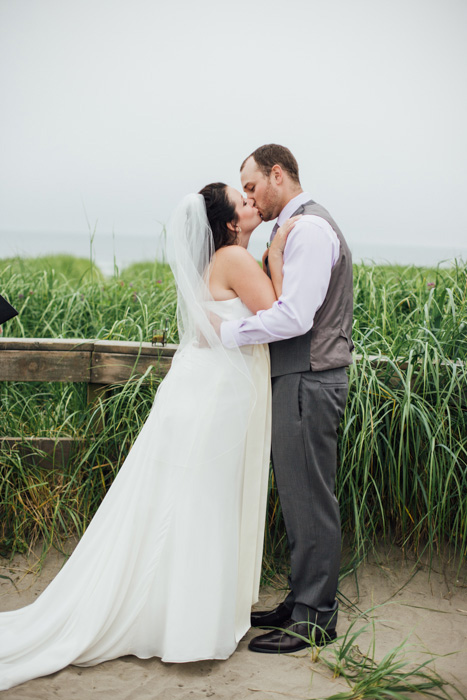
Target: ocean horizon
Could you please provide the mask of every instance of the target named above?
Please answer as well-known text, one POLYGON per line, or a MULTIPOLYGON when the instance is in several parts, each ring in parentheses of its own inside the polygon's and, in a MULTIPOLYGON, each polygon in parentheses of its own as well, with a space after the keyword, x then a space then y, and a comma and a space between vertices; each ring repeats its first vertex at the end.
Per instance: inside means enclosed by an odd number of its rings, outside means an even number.
MULTIPOLYGON (((161 233, 156 235, 95 233, 92 237, 85 233, 64 233, 37 231, 26 231, 18 232, 0 231, 0 258, 21 257, 35 257, 54 254, 67 254, 88 259, 92 256, 93 262, 107 275, 111 275, 116 267, 122 269, 135 262, 154 260, 164 261, 164 237, 161 233)), ((396 243, 386 244, 348 240, 354 262, 381 265, 399 264, 431 267, 452 265, 454 260, 467 261, 467 246, 413 246, 396 243)), ((252 235, 248 249, 256 259, 260 260, 269 237, 269 229, 252 235)))

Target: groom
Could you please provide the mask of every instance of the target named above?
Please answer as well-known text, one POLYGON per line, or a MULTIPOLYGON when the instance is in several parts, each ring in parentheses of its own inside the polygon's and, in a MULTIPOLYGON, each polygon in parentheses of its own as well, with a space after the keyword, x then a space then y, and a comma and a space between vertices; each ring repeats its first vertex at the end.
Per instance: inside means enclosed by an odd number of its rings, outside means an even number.
POLYGON ((338 502, 334 494, 337 456, 337 432, 344 410, 348 389, 346 366, 352 363, 351 331, 353 306, 352 263, 350 251, 340 230, 326 209, 313 201, 300 185, 298 165, 292 153, 285 147, 269 144, 256 149, 241 165, 242 187, 266 222, 278 218, 271 237, 285 220, 296 214, 303 215, 289 235, 284 252, 283 294, 273 307, 249 318, 222 322, 221 337, 225 346, 270 343, 272 386, 272 462, 286 528, 291 558, 290 593, 275 610, 251 613, 251 624, 255 627, 280 627, 282 631, 274 630, 253 639, 248 646, 252 651, 268 653, 296 652, 309 644, 289 632, 300 634, 319 646, 336 638, 337 604, 336 595, 340 562, 340 519, 338 502))

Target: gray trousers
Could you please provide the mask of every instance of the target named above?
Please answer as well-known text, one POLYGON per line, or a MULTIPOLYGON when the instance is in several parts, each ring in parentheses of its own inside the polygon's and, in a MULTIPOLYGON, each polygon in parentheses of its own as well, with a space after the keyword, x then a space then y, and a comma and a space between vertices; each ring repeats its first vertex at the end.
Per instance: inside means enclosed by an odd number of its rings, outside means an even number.
POLYGON ((279 376, 272 379, 272 458, 275 477, 286 528, 291 559, 290 592, 285 602, 290 606, 291 618, 298 622, 309 621, 324 627, 334 628, 337 620, 337 604, 336 595, 340 565, 341 535, 339 506, 334 493, 337 462, 337 431, 343 414, 348 392, 348 381, 346 367, 318 372, 310 371, 279 376))

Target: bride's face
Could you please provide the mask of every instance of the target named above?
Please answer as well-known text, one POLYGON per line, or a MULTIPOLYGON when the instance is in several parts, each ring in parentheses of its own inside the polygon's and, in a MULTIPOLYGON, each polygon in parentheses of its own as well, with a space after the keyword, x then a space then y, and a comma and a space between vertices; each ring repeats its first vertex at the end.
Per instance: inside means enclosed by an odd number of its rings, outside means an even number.
POLYGON ((257 209, 252 204, 250 200, 245 199, 243 195, 237 190, 229 186, 227 189, 227 195, 230 201, 234 204, 237 217, 236 225, 241 228, 242 233, 249 234, 260 224, 262 220, 257 209))

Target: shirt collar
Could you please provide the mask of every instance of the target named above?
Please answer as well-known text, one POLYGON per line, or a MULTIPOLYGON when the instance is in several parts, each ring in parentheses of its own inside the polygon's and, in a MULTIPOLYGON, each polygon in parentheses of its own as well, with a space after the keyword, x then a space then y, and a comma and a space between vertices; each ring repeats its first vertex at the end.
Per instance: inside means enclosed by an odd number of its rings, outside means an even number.
POLYGON ((289 201, 279 214, 277 221, 278 226, 281 226, 287 219, 291 217, 296 210, 303 204, 311 200, 312 199, 310 194, 306 192, 303 192, 298 195, 289 201))

